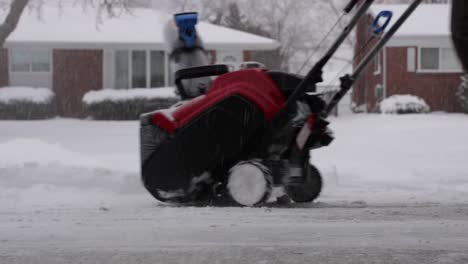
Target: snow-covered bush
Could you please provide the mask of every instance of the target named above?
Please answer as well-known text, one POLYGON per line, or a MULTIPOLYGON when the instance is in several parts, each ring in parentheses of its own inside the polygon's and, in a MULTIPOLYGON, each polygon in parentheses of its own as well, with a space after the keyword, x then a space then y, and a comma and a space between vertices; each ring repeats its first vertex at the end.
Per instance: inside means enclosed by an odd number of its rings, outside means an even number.
POLYGON ((176 103, 179 99, 175 93, 175 89, 171 87, 165 88, 137 89, 122 90, 107 89, 96 91, 91 91, 85 94, 82 100, 88 115, 94 119, 101 120, 137 120, 142 113, 149 112, 160 109, 167 108, 176 103))
POLYGON ((394 95, 383 100, 380 104, 379 109, 381 113, 388 114, 400 114, 421 113, 428 113, 430 110, 430 108, 424 100, 424 99, 411 95, 394 95))
POLYGON ((460 105, 460 106, 465 113, 468 113, 468 74, 467 74, 462 77, 462 82, 458 90, 457 95, 457 99, 460 105))
POLYGON ((0 89, 0 119, 14 119, 25 120, 44 119, 54 117, 56 114, 56 109, 54 99, 55 95, 51 89, 45 88, 19 87, 4 87, 0 89))

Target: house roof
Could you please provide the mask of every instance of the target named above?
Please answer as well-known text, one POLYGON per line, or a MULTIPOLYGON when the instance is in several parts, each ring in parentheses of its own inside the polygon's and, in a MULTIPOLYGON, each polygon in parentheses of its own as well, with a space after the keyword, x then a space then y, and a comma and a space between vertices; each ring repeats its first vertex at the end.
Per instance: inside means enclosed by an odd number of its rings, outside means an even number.
MULTIPOLYGON (((424 46, 447 47, 452 47, 452 42, 450 36, 450 4, 421 4, 402 26, 396 33, 388 43, 387 46, 398 46, 402 47, 407 46, 424 46)), ((374 5, 370 10, 371 15, 376 16, 381 10, 388 10, 393 12, 394 16, 389 26, 392 26, 403 13, 409 5, 374 5)))
MULTIPOLYGON (((164 26, 171 16, 160 11, 152 9, 132 9, 128 12, 123 12, 119 16, 110 18, 105 14, 99 17, 96 8, 88 7, 64 6, 60 7, 43 6, 39 12, 32 10, 26 10, 23 14, 17 28, 9 37, 6 42, 5 47, 35 47, 42 46, 56 48, 103 48, 107 47, 120 48, 146 48, 163 49, 165 40, 163 32, 164 26)), ((197 27, 207 49, 234 49, 269 50, 277 48, 279 45, 275 40, 203 22, 200 22, 197 27)))
MULTIPOLYGON (((396 33, 394 37, 403 37, 407 36, 416 37, 436 37, 441 36, 446 37, 450 35, 450 5, 446 4, 421 4, 396 33)), ((409 5, 399 4, 397 5, 375 5, 371 7, 370 11, 373 16, 376 16, 380 11, 387 10, 391 11, 395 14, 389 26, 389 29, 404 12, 409 5)))

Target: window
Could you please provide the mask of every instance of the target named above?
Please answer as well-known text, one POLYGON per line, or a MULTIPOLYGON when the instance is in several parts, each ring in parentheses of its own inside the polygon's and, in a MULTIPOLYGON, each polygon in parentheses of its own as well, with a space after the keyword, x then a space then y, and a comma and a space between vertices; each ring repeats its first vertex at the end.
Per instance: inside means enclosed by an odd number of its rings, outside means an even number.
POLYGON ((164 86, 165 82, 164 81, 165 70, 164 63, 164 52, 160 51, 151 51, 151 75, 150 86, 153 87, 160 87, 164 86))
POLYGON ((381 55, 379 52, 374 58, 374 74, 377 75, 381 73, 381 55))
POLYGON ((131 50, 119 50, 115 52, 115 89, 142 88, 155 88, 164 86, 165 82, 165 60, 163 51, 131 50))
POLYGON ((24 50, 12 49, 10 53, 10 68, 12 72, 51 72, 51 52, 47 50, 24 50))
POLYGON ((146 88, 147 86, 147 66, 146 51, 137 50, 133 50, 135 51, 132 51, 132 88, 146 88))
POLYGON ((439 49, 437 48, 421 48, 421 69, 424 70, 438 70, 439 68, 439 49))
POLYGON ((462 69, 461 64, 454 50, 455 49, 447 48, 442 48, 440 49, 441 55, 441 62, 440 60, 441 65, 441 69, 448 70, 460 70, 462 69))
POLYGON ((375 93, 374 93, 376 98, 380 100, 381 99, 383 98, 384 88, 382 84, 377 84, 375 88, 375 93))
POLYGON ((424 71, 428 71, 455 72, 461 71, 462 67, 455 53, 455 51, 451 48, 420 48, 420 70, 424 71))
POLYGON ((118 89, 128 89, 129 87, 129 51, 124 51, 120 50, 115 52, 115 88, 118 89))

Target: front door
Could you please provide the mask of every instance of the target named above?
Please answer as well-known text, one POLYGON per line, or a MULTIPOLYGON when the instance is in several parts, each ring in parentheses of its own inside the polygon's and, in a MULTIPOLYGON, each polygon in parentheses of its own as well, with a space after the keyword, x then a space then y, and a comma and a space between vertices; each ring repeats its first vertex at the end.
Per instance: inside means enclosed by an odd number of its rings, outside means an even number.
POLYGON ((60 116, 67 117, 82 117, 85 115, 83 107, 82 98, 88 91, 95 90, 99 90, 103 88, 103 54, 102 50, 54 50, 53 55, 53 85, 56 95, 57 109, 60 116))

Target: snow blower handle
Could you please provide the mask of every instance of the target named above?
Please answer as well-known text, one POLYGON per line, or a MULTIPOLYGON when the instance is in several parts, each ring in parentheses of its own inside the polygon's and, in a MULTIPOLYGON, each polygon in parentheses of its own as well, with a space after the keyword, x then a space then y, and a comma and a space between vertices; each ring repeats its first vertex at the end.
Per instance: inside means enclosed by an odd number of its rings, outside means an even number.
POLYGON ((191 98, 187 94, 185 90, 182 82, 183 80, 201 78, 206 77, 217 76, 228 73, 229 69, 227 65, 221 64, 216 65, 211 65, 195 67, 178 70, 175 74, 175 83, 178 90, 182 98, 191 98))
MULTIPOLYGON (((356 12, 352 17, 346 27, 344 27, 342 32, 325 54, 311 69, 300 83, 294 90, 288 98, 284 107, 277 113, 272 122, 274 127, 281 133, 282 130, 287 122, 294 118, 295 109, 297 100, 304 95, 308 88, 309 87, 323 81, 322 76, 322 72, 324 67, 330 60, 345 40, 356 26, 362 17, 366 15, 368 10, 374 1, 375 0, 365 0, 359 7, 356 12)), ((359 1, 352 1, 353 7, 359 1)))
POLYGON ((350 13, 352 11, 359 1, 360 0, 351 0, 348 4, 344 9, 345 14, 346 13, 350 13))
MULTIPOLYGON (((414 0, 408 7, 405 11, 391 27, 386 34, 382 36, 380 40, 377 43, 358 65, 355 67, 354 72, 350 75, 346 75, 340 78, 341 84, 340 89, 333 97, 327 105, 325 109, 322 114, 323 117, 327 117, 351 88, 362 73, 366 68, 374 59, 377 55, 399 29, 413 13, 423 0, 414 0)), ((388 14, 382 16, 387 16, 387 21, 389 23, 388 14)))

